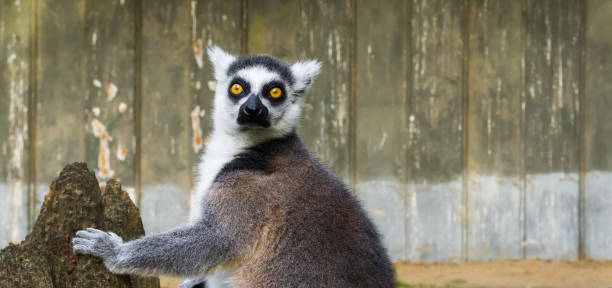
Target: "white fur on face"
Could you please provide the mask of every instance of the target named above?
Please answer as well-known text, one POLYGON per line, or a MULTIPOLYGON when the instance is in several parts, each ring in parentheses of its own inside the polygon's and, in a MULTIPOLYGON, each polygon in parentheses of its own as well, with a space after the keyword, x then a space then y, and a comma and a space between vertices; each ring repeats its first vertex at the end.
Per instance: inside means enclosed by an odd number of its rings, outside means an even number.
POLYGON ((242 131, 236 121, 238 116, 240 107, 249 99, 244 97, 235 103, 229 99, 228 88, 231 84, 231 80, 236 76, 240 77, 250 84, 250 94, 261 94, 262 87, 272 81, 279 81, 284 82, 279 74, 262 66, 253 66, 238 71, 233 75, 226 76, 220 81, 218 80, 215 96, 213 116, 215 131, 220 129, 233 133, 245 133, 245 136, 249 136, 255 142, 259 142, 272 137, 279 137, 287 134, 293 131, 299 121, 303 96, 294 94, 295 89, 289 83, 285 83, 285 89, 286 97, 285 101, 277 105, 273 105, 267 98, 260 95, 260 99, 268 110, 271 126, 268 128, 255 130, 248 132, 242 131))
POLYGON ((282 79, 279 75, 275 73, 270 71, 264 67, 260 66, 247 67, 248 68, 237 71, 234 75, 241 77, 250 84, 251 93, 257 93, 262 89, 264 85, 274 80, 282 81, 282 79))
MULTIPOLYGON (((285 83, 286 100, 278 105, 273 105, 266 97, 259 97, 268 110, 271 125, 270 129, 274 135, 284 135, 289 134, 298 123, 301 102, 295 100, 297 96, 293 94, 294 88, 289 83, 285 83)), ((261 93, 261 89, 267 84, 274 80, 283 82, 282 77, 275 72, 271 71, 261 66, 254 66, 239 71, 235 74, 249 83, 251 87, 250 92, 256 94, 261 93)), ((235 105, 236 115, 239 108, 247 99, 245 97, 235 105)))
MULTIPOLYGON (((250 92, 258 94, 264 85, 274 80, 282 81, 282 77, 275 72, 261 66, 249 67, 238 71, 233 75, 227 75, 228 68, 237 58, 216 46, 212 46, 207 49, 209 57, 214 67, 214 76, 217 81, 213 114, 214 130, 223 130, 232 134, 239 133, 240 127, 236 122, 240 106, 247 101, 246 97, 235 103, 228 98, 227 91, 233 76, 239 76, 250 84, 250 92)), ((296 94, 302 94, 311 86, 321 67, 321 63, 315 59, 306 61, 299 61, 291 65, 290 69, 295 79, 294 85, 285 84, 285 92, 287 97, 283 103, 273 106, 265 97, 261 97, 262 102, 268 109, 270 117, 271 125, 267 130, 259 129, 255 132, 262 135, 252 135, 255 141, 271 137, 281 136, 291 132, 297 125, 300 117, 303 100, 301 96, 296 94)))

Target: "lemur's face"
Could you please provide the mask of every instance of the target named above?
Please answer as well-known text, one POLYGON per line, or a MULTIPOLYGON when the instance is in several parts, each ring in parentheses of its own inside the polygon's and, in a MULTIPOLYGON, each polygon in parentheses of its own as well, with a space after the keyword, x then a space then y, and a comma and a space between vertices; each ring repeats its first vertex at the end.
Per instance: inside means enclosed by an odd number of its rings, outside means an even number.
POLYGON ((215 125, 223 125, 224 129, 243 132, 253 132, 257 133, 265 130, 285 134, 292 131, 296 126, 299 119, 304 92, 310 87, 314 78, 319 72, 320 64, 316 61, 297 62, 291 66, 279 60, 266 56, 255 56, 235 57, 215 46, 208 49, 209 56, 215 70, 216 86, 214 112, 215 125))

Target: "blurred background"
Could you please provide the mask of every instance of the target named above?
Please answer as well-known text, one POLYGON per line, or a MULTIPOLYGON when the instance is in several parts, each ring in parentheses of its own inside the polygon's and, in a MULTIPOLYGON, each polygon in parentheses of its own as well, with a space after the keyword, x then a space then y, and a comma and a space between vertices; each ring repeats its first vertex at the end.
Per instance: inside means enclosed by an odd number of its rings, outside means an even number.
POLYGON ((50 184, 67 162, 86 161, 102 183, 117 176, 141 211, 147 233, 160 232, 187 221, 195 169, 211 128, 211 105, 215 84, 204 48, 212 42, 235 54, 265 53, 289 61, 318 57, 325 66, 308 95, 299 132, 311 149, 353 188, 378 226, 393 260, 415 262, 453 262, 535 258, 561 260, 612 259, 612 35, 610 31, 612 1, 600 0, 531 1, 479 1, 405 0, 375 1, 188 0, 174 1, 112 0, 0 0, 0 248, 23 239, 32 225, 50 184))

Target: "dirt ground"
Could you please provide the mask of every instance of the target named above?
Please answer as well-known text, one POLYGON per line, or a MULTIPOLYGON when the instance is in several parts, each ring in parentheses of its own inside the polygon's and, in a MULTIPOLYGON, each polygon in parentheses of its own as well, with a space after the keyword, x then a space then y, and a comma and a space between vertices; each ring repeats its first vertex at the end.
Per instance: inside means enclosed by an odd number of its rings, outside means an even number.
MULTIPOLYGON (((398 287, 541 287, 612 287, 612 261, 602 262, 590 260, 574 262, 558 262, 534 260, 524 261, 503 261, 479 263, 451 264, 447 263, 441 264, 421 264, 395 263, 398 287)), ((161 284, 163 288, 176 287, 183 279, 169 278, 162 278, 161 284)))
POLYGON ((399 287, 612 287, 612 262, 602 262, 590 260, 574 262, 558 262, 534 260, 524 261, 503 261, 479 263, 451 264, 413 264, 399 263, 395 265, 396 269, 399 287))

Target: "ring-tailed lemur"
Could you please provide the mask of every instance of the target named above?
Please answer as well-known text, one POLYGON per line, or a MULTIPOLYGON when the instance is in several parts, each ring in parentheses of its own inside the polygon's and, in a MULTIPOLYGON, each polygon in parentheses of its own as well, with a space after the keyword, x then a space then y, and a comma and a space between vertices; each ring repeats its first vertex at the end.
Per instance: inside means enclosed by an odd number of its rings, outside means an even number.
POLYGON ((181 287, 388 287, 394 286, 393 269, 375 228, 354 196, 345 185, 310 153, 295 132, 305 91, 312 83, 320 68, 319 62, 311 60, 290 65, 267 56, 235 57, 214 46, 207 49, 217 83, 214 102, 214 128, 199 168, 196 209, 191 223, 167 232, 126 242, 112 232, 105 232, 91 228, 77 232, 73 242, 73 252, 101 257, 109 270, 115 273, 133 273, 143 275, 173 275, 193 278, 184 282, 181 287))

